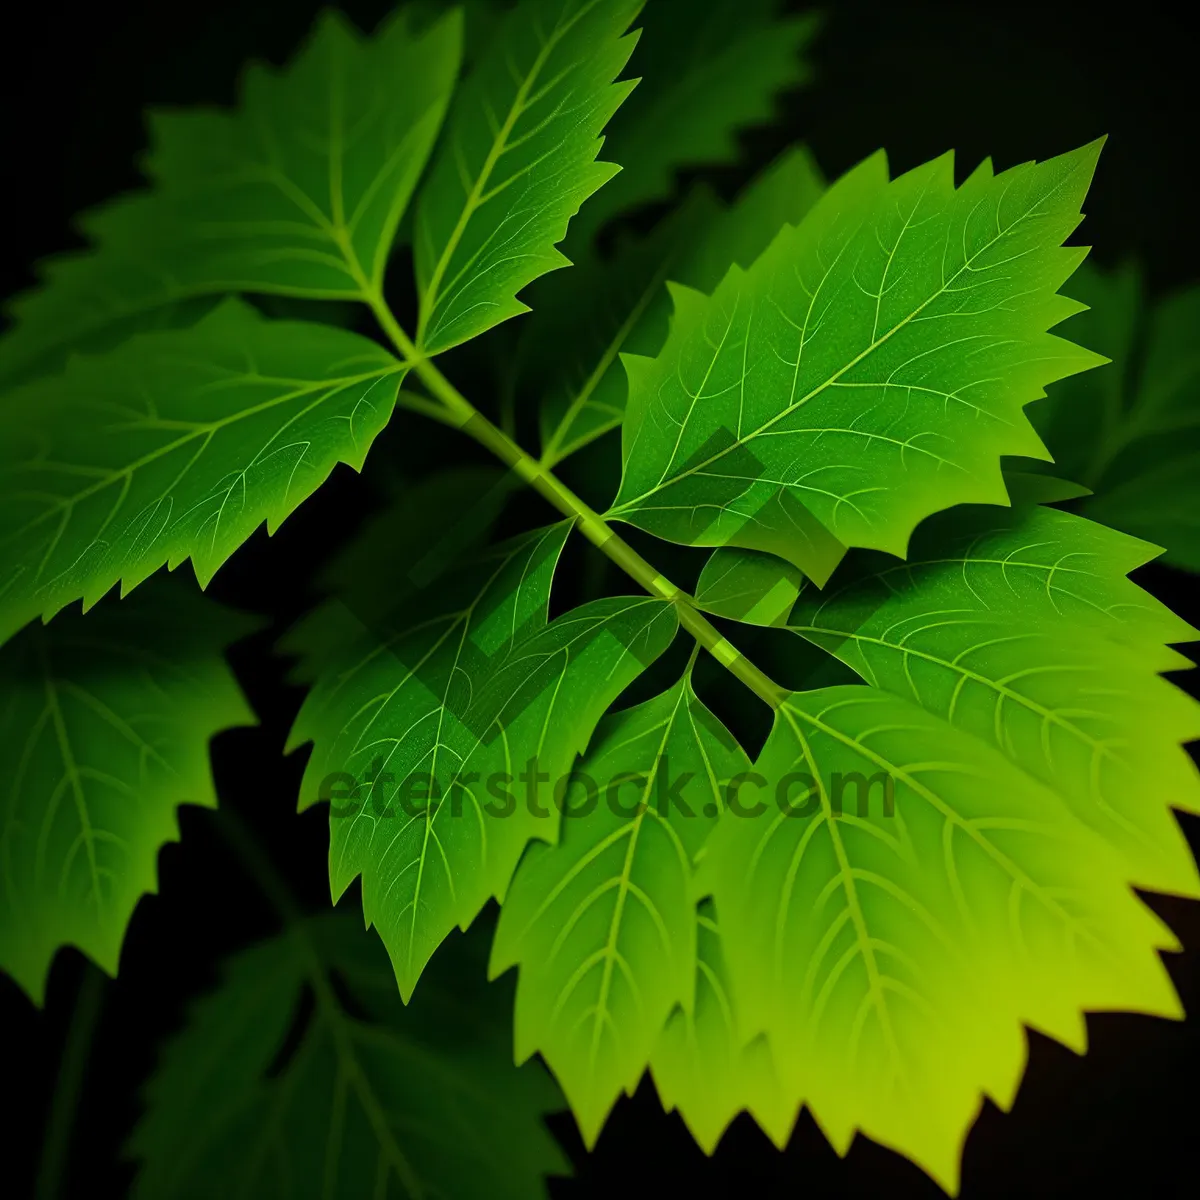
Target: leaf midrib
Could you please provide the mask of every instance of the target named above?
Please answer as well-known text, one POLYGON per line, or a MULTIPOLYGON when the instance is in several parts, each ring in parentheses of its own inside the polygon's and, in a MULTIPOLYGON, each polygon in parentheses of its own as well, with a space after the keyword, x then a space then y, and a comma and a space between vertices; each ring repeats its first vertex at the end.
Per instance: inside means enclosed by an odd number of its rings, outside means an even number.
MULTIPOLYGON (((87 803, 82 790, 79 768, 67 729, 54 673, 43 641, 40 637, 36 639, 37 655, 41 669, 47 711, 54 730, 56 744, 66 773, 87 855, 92 890, 95 898, 98 922, 103 926, 105 919, 104 904, 96 855, 95 836, 87 803)), ((41 878, 45 868, 48 837, 58 806, 51 804, 43 814, 37 848, 35 879, 41 878)), ((64 878, 60 883, 60 887, 66 882, 64 878)))
MULTIPOLYGON (((1087 746, 1092 752, 1119 765, 1124 765, 1108 744, 1092 736, 1058 712, 1009 687, 1001 680, 993 680, 974 670, 930 652, 918 650, 878 637, 809 625, 788 627, 800 632, 812 632, 880 646, 901 654, 906 660, 911 656, 930 662, 959 676, 961 680, 971 680, 996 693, 998 697, 1015 702, 1042 719, 1043 723, 1055 724, 1087 746)), ((1154 843, 1145 832, 1111 806, 1092 778, 1088 796, 1110 819, 1132 838, 1153 849, 1154 843)), ((1039 784, 1046 785, 1026 765, 1005 754, 1006 758, 1025 775, 1039 784)), ((947 714, 935 713, 952 726, 959 693, 956 688, 947 714)), ((910 680, 915 700, 922 709, 930 711, 919 699, 919 694, 910 680)), ((1062 665, 1039 668, 1043 670, 1067 670, 1062 665)), ((1087 666, 1079 665, 1074 670, 1087 670, 1087 666)), ((1036 636, 1013 634, 1012 639, 1022 636, 1036 636)), ((973 645, 971 651, 983 648, 973 645)))
MULTIPOLYGON (((908 1091, 912 1086, 900 1067, 903 1059, 896 1037, 882 984, 882 976, 873 944, 860 903, 853 869, 846 852, 822 778, 809 742, 793 718, 792 706, 784 704, 780 710, 791 729, 816 782, 822 807, 821 827, 826 829, 834 850, 843 889, 855 933, 858 950, 867 973, 870 998, 879 1018, 892 1061, 893 1070, 908 1091)), ((777 908, 775 921, 774 974, 776 988, 783 992, 783 936, 786 926, 786 910, 790 907, 795 878, 802 860, 802 849, 808 840, 802 838, 792 857, 777 908)))
POLYGON ((458 220, 435 265, 422 300, 417 340, 418 349, 424 352, 430 335, 438 333, 439 325, 430 330, 428 326, 441 299, 439 292, 446 272, 471 219, 482 205, 486 186, 502 155, 518 120, 524 115, 526 98, 553 51, 574 25, 578 23, 600 0, 589 0, 564 24, 558 25, 544 43, 520 83, 501 128, 493 137, 492 145, 465 201, 458 220))
POLYGON ((813 715, 790 705, 784 705, 785 710, 793 714, 903 782, 917 795, 923 799, 950 824, 960 829, 1000 866, 1010 878, 1034 895, 1080 938, 1091 943, 1108 958, 1107 949, 1090 930, 1076 922, 1072 915, 1059 904, 1054 896, 1049 895, 1008 856, 988 839, 980 835, 975 824, 965 819, 931 789, 909 774, 907 770, 867 747, 863 743, 813 715))
MULTIPOLYGON (((403 364, 397 363, 384 369, 358 376, 307 383, 296 389, 214 421, 191 424, 190 432, 146 454, 72 495, 64 496, 59 503, 44 510, 25 524, 0 539, 0 546, 7 546, 26 535, 46 520, 65 511, 69 514, 82 501, 122 480, 128 482, 135 472, 201 437, 209 441, 213 435, 222 429, 276 407, 315 393, 323 393, 314 404, 299 415, 303 415, 338 392, 372 379, 382 379, 405 369, 403 364)), ((237 384, 249 383, 294 384, 300 381, 246 375, 231 381, 237 384)), ((38 469, 43 465, 38 459, 20 465, 24 469, 38 469)))
MULTIPOLYGON (((667 464, 659 482, 646 491, 609 510, 605 518, 616 518, 622 514, 641 507, 641 502, 664 488, 671 487, 766 433, 771 428, 818 396, 914 320, 927 307, 945 294, 950 286, 979 257, 1007 236, 1018 225, 1030 218, 1036 204, 1018 217, 965 260, 961 267, 920 305, 828 378, 748 435, 739 434, 733 444, 719 451, 707 459, 668 478, 671 464, 667 464)), ((1043 196, 1036 203, 1042 204, 1072 176, 1072 172, 1043 196)), ((848 237, 844 249, 848 248, 868 222, 870 216, 861 222, 852 237, 848 237)), ((729 319, 725 337, 733 325, 742 297, 740 290, 733 313, 729 319)), ((832 271, 832 265, 825 273, 817 287, 817 293, 832 271)), ((717 351, 709 368, 710 373, 721 353, 717 351)), ((997 214, 1003 199, 1003 195, 997 202, 997 214)), ((695 406, 694 400, 688 414, 689 418, 695 406)), ((686 424, 686 418, 681 424, 681 433, 686 424)))

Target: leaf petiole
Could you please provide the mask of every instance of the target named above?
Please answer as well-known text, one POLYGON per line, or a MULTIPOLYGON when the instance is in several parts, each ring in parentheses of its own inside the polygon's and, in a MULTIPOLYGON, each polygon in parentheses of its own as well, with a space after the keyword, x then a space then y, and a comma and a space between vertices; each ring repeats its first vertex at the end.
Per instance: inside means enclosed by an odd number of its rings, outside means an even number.
POLYGON ((555 476, 552 470, 532 456, 470 403, 427 356, 420 353, 398 322, 383 298, 377 291, 363 295, 381 327, 405 363, 421 379, 439 404, 405 403, 407 407, 457 427, 495 455, 560 512, 574 521, 582 534, 651 595, 674 604, 680 622, 696 641, 771 708, 778 709, 788 694, 739 651, 697 608, 693 599, 661 573, 615 532, 610 524, 555 476))

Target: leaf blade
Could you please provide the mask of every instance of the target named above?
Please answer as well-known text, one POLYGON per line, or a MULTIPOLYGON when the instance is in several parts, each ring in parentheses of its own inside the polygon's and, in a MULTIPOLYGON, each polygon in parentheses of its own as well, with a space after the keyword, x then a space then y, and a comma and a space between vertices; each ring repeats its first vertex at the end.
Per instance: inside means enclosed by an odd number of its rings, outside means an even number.
POLYGON ((31 627, 0 650, 0 672, 6 697, 0 713, 0 755, 6 781, 0 849, 3 884, 0 895, 0 964, 39 1006, 53 959, 60 946, 74 945, 114 977, 128 923, 141 896, 157 892, 157 857, 162 845, 179 839, 176 811, 179 805, 217 806, 208 750, 209 739, 226 728, 257 723, 223 656, 224 647, 252 630, 256 622, 218 606, 171 579, 120 605, 106 605, 85 619, 78 613, 63 614, 45 628, 31 627))
POLYGON ((686 545, 733 545, 776 553, 822 583, 849 544, 902 553, 919 519, 956 503, 1004 500, 1001 454, 1045 455, 1021 410, 1050 380, 1094 364, 1096 357, 1045 332, 1078 307, 1055 292, 1082 256, 1059 245, 1079 221, 1077 209, 1100 147, 1095 143, 1042 164, 1025 164, 994 178, 987 163, 955 190, 948 156, 888 183, 882 157, 870 158, 832 187, 796 231, 785 229, 748 272, 732 270, 711 298, 675 288, 676 317, 666 349, 654 360, 630 359, 631 401, 623 432, 624 475, 612 516, 686 545), (1035 291, 1040 300, 1007 310, 1016 290, 1035 291), (965 301, 954 294, 983 287, 987 294, 965 301), (951 322, 929 335, 920 326, 933 320, 951 322), (1020 272, 1006 270, 1012 255, 1024 260, 1020 272), (837 303, 838 320, 823 320, 837 303), (936 437, 937 451, 919 444, 936 437), (956 286, 974 272, 981 280, 956 286))
POLYGON ((587 780, 585 804, 565 807, 563 833, 556 845, 529 847, 507 892, 493 946, 490 973, 493 977, 513 966, 520 967, 516 1012, 516 1055, 520 1062, 539 1050, 564 1089, 589 1149, 622 1089, 631 1094, 648 1063, 658 1035, 675 1005, 690 1009, 697 963, 692 859, 716 821, 723 782, 749 762, 732 737, 696 697, 687 675, 674 688, 640 705, 609 716, 601 725, 575 778, 587 780))
POLYGON ((705 564, 696 586, 695 599, 699 607, 712 613, 749 624, 768 626, 786 626, 789 614, 805 583, 805 577, 791 564, 773 556, 732 548, 716 548, 705 564))
POLYGON ((1149 547, 1077 516, 1039 506, 998 514, 993 510, 948 515, 915 544, 912 557, 902 568, 889 563, 827 596, 800 599, 791 626, 847 663, 869 683, 910 700, 1001 752, 1023 771, 1054 791, 1074 815, 1122 854, 1133 885, 1168 893, 1200 897, 1200 876, 1170 808, 1200 808, 1197 776, 1181 744, 1200 735, 1200 709, 1179 689, 1158 672, 1191 664, 1166 643, 1190 639, 1195 632, 1124 576, 1148 556, 1149 547))
POLYGON ((836 1149, 844 1153, 857 1130, 911 1158, 952 1194, 956 1193, 963 1140, 986 1094, 1004 1109, 1011 1104, 1026 1057, 1023 1023, 1082 1050, 1086 1037, 1080 1009, 1118 1009, 1178 1018, 1183 1010, 1156 950, 1176 944, 1165 926, 1135 898, 1125 882, 1123 863, 1045 790, 988 748, 898 696, 867 687, 841 687, 791 695, 755 767, 759 787, 774 786, 776 805, 764 800, 749 819, 721 819, 701 866, 721 914, 743 1038, 765 1030, 787 1095, 805 1102, 836 1149), (843 801, 848 784, 856 784, 856 812, 843 801))
POLYGON ((527 0, 505 20, 491 46, 458 96, 448 121, 447 139, 418 198, 416 213, 416 266, 420 305, 417 345, 424 353, 437 354, 527 310, 515 294, 537 277, 567 263, 555 248, 580 204, 615 174, 615 168, 595 161, 601 145, 600 131, 634 84, 614 82, 630 56, 636 38, 624 32, 641 7, 641 0, 527 0))
POLYGON ((771 119, 776 96, 810 80, 810 70, 803 56, 820 22, 810 14, 798 17, 781 15, 776 0, 712 0, 700 11, 686 0, 656 0, 645 12, 642 35, 632 60, 632 70, 644 79, 632 97, 612 118, 605 138, 610 152, 623 171, 583 207, 572 241, 577 245, 591 240, 597 230, 614 216, 669 197, 680 169, 733 162, 738 156, 737 133, 771 119))
POLYGON ((662 220, 646 237, 625 242, 610 261, 588 255, 570 276, 550 276, 532 296, 534 310, 519 348, 526 381, 543 393, 541 416, 543 459, 550 467, 620 424, 625 410, 628 387, 622 355, 656 355, 668 335, 670 296, 666 286, 668 280, 709 292, 717 286, 732 263, 748 268, 784 224, 798 224, 823 192, 823 179, 810 153, 801 145, 790 148, 750 181, 726 208, 704 188, 696 189, 678 210, 662 220))
POLYGON ((16 324, 0 341, 0 378, 11 384, 60 365, 71 351, 104 351, 138 329, 189 324, 223 293, 246 291, 333 300, 359 300, 378 291, 396 229, 434 142, 453 89, 461 48, 461 22, 456 11, 421 30, 414 14, 402 9, 367 40, 337 13, 326 14, 291 63, 282 73, 255 66, 246 76, 238 111, 155 112, 151 119, 152 148, 145 167, 155 186, 84 215, 79 224, 96 248, 49 262, 43 286, 8 307, 16 324))
POLYGON ((402 994, 409 997, 429 957, 453 926, 470 922, 490 896, 501 896, 529 839, 557 840, 559 812, 539 794, 540 784, 563 779, 610 702, 668 646, 678 626, 673 609, 664 602, 627 596, 595 601, 547 622, 549 587, 569 522, 504 543, 479 561, 470 561, 383 627, 376 625, 339 670, 328 670, 307 698, 289 740, 289 749, 312 739, 316 745, 305 771, 300 807, 331 798, 328 780, 341 779, 358 788, 350 804, 331 806, 330 878, 335 898, 361 874, 364 912, 388 945, 402 994), (518 801, 515 783, 526 785, 518 801))
POLYGON ((520 1198, 546 1195, 545 1175, 567 1170, 565 1159, 540 1120, 557 1105, 554 1087, 537 1066, 514 1070, 502 1021, 495 1020, 495 997, 479 989, 484 967, 474 936, 441 955, 427 994, 406 1008, 396 995, 385 956, 374 937, 343 912, 301 922, 285 934, 237 954, 226 963, 220 987, 194 1005, 188 1025, 167 1044, 158 1070, 146 1088, 147 1109, 127 1148, 140 1165, 131 1195, 182 1199, 210 1195, 286 1194, 315 1198, 333 1194, 520 1198), (315 993, 314 1012, 301 1030, 295 1051, 276 1063, 306 988, 315 993), (358 1011, 349 1011, 329 980, 339 977, 358 1011))
POLYGON ((1200 322, 1200 287, 1184 288, 1151 305, 1146 298, 1138 271, 1128 263, 1113 273, 1090 267, 1072 281, 1071 293, 1088 308, 1070 321, 1073 337, 1110 359, 1112 365, 1098 377, 1063 380, 1035 410, 1038 426, 1061 469, 1096 493, 1079 508, 1087 516, 1164 548, 1163 561, 1177 568, 1200 572, 1200 497, 1196 493, 1196 467, 1200 451, 1200 418, 1196 417, 1200 382, 1200 363, 1195 352, 1195 331, 1200 322))
POLYGON ((651 1059, 651 1074, 665 1110, 677 1109, 703 1151, 711 1155, 731 1122, 742 1110, 750 1113, 779 1150, 785 1149, 798 1115, 798 1105, 782 1088, 768 1043, 762 1035, 744 1043, 713 901, 705 900, 697 910, 698 942, 695 1002, 691 1010, 677 1008, 666 1023, 651 1059))
POLYGON ((371 442, 389 418, 403 368, 375 343, 341 330, 306 323, 268 322, 240 302, 228 301, 190 330, 140 335, 106 355, 76 359, 64 374, 36 381, 14 394, 1 415, 4 512, 0 525, 0 542, 9 565, 0 588, 0 640, 38 615, 46 618, 77 598, 88 608, 119 581, 124 595, 164 564, 172 568, 189 557, 202 586, 263 520, 271 533, 342 462, 360 470, 371 442))

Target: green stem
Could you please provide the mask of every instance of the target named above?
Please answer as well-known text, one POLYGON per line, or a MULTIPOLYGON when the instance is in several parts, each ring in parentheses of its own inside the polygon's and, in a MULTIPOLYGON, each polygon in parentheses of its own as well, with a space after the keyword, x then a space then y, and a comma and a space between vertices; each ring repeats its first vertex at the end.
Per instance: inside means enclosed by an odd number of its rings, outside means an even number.
MULTIPOLYGON (((543 449, 540 461, 551 470, 568 455, 562 451, 563 442, 576 418, 583 409, 611 367, 618 359, 621 349, 629 339, 630 334, 641 320, 653 299, 664 287, 677 258, 677 251, 666 255, 661 265, 644 289, 623 323, 612 338, 589 376, 572 400, 543 449)), ((572 449, 580 448, 578 441, 572 449)))
POLYGON ((586 538, 653 596, 672 603, 684 628, 735 676, 772 708, 779 708, 787 693, 735 648, 697 608, 692 598, 670 581, 613 530, 610 524, 556 477, 550 468, 537 460, 473 406, 426 356, 420 353, 397 321, 379 292, 365 296, 379 324, 401 356, 445 409, 449 423, 457 426, 501 460, 563 515, 573 520, 586 538))
POLYGON ((76 1000, 64 1048, 43 1144, 35 1194, 36 1200, 56 1200, 60 1194, 68 1163, 67 1151, 91 1047, 103 1000, 104 977, 101 971, 89 962, 85 964, 85 971, 76 1000))
POLYGON ((397 400, 397 406, 421 414, 439 422, 457 428, 457 423, 447 412, 443 405, 428 400, 424 397, 401 391, 397 400))

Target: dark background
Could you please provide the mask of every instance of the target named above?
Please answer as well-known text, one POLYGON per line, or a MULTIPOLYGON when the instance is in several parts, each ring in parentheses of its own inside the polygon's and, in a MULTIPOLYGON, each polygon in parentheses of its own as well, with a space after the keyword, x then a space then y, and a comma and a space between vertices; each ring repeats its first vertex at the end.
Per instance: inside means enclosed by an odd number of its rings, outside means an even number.
MULTIPOLYGON (((832 4, 814 55, 820 74, 817 84, 781 103, 778 127, 745 136, 745 164, 713 177, 727 193, 791 139, 805 138, 831 177, 883 145, 897 173, 954 147, 962 174, 990 154, 999 168, 1060 152, 1109 134, 1079 236, 1105 264, 1138 255, 1156 292, 1200 278, 1200 242, 1195 235, 1194 44, 1180 14, 1145 0, 1112 17, 1105 7, 1040 3, 996 6, 897 0, 832 4)), ((283 62, 320 6, 312 0, 111 1, 99 4, 24 4, 2 39, 6 239, 0 249, 0 293, 28 287, 35 259, 79 244, 68 226, 71 214, 139 183, 133 160, 143 145, 143 104, 232 103, 241 62, 248 56, 283 62)), ((1196 1080, 1200 1078, 1200 1019, 1179 1024, 1125 1015, 1089 1017, 1092 1046, 1085 1058, 1032 1034, 1031 1063, 1011 1115, 986 1107, 966 1146, 963 1197, 1072 1196, 1108 1190, 1155 1196, 1195 1195, 1196 1080)), ((141 902, 129 931, 119 980, 109 985, 76 1123, 66 1196, 122 1195, 132 1172, 118 1152, 138 1113, 137 1087, 153 1068, 157 1042, 178 1027, 187 998, 212 985, 222 955, 275 929, 275 919, 204 812, 183 810, 183 841, 160 855, 161 895, 141 902)), ((270 540, 261 531, 221 572, 211 590, 221 600, 275 616, 273 629, 235 649, 235 666, 263 724, 219 736, 213 748, 221 797, 246 815, 309 907, 327 905, 325 812, 292 815, 302 759, 279 755, 299 698, 268 651, 274 637, 309 601, 311 572, 376 501, 367 483, 343 469, 270 540)), ((677 1117, 664 1115, 649 1084, 618 1105, 593 1155, 586 1157, 569 1117, 551 1122, 577 1166, 577 1179, 552 1183, 557 1200, 699 1192, 753 1196, 938 1197, 941 1193, 916 1167, 860 1138, 841 1163, 804 1113, 786 1155, 776 1153, 748 1120, 740 1117, 711 1161, 701 1154, 677 1117)), ((30 1195, 42 1125, 84 960, 71 950, 55 960, 45 1010, 38 1013, 7 979, 0 978, 0 1086, 12 1105, 1 1129, 0 1193, 30 1195)), ((1187 947, 1166 959, 1190 1013, 1200 1006, 1200 905, 1150 898, 1187 947)), ((1200 606, 1185 577, 1150 565, 1138 580, 1198 625, 1200 606)), ((390 6, 365 0, 341 5, 367 29, 390 6)), ((371 460, 401 461, 413 450, 392 433, 371 460)), ((426 460, 443 453, 441 439, 420 442, 426 460)), ((1192 845, 1200 845, 1200 822, 1184 819, 1192 845)))

